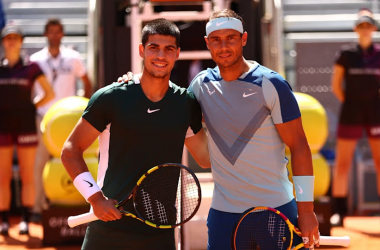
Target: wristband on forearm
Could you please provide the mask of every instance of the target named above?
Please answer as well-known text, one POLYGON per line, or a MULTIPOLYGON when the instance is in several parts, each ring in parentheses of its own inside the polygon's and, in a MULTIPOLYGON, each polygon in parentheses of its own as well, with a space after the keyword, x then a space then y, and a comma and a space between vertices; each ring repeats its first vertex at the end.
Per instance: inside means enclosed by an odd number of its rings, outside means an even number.
POLYGON ((101 193, 101 190, 95 181, 93 177, 90 172, 83 172, 76 177, 73 182, 76 188, 82 195, 86 200, 87 202, 88 200, 88 198, 94 194, 100 191, 101 193))
POLYGON ((293 176, 293 181, 295 188, 296 198, 297 202, 310 202, 314 201, 314 176, 293 176))

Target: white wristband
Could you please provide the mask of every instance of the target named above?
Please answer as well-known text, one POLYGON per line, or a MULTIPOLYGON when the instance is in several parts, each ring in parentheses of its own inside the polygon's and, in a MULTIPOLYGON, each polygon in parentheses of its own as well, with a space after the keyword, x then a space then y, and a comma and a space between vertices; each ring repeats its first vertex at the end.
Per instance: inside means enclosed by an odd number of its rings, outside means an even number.
POLYGON ((74 185, 77 189, 88 202, 88 198, 94 194, 100 191, 101 193, 101 190, 95 181, 93 177, 90 172, 84 172, 80 174, 73 180, 74 185))
POLYGON ((293 182, 295 187, 296 199, 299 202, 307 202, 314 201, 314 176, 293 176, 293 182))

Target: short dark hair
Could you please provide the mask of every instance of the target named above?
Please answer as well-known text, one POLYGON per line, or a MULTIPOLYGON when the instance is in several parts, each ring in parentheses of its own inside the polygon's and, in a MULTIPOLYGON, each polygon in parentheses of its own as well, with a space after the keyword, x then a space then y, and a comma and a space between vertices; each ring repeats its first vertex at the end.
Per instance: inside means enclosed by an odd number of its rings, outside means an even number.
POLYGON ((241 21, 243 26, 244 31, 245 30, 244 26, 245 26, 243 18, 237 14, 237 13, 232 10, 228 9, 224 9, 222 10, 216 11, 212 13, 208 20, 209 21, 219 18, 224 17, 228 17, 235 18, 241 21))
POLYGON ((176 46, 179 47, 180 39, 180 32, 178 28, 174 23, 163 18, 159 18, 151 21, 147 23, 144 27, 142 31, 142 43, 144 47, 146 44, 150 35, 154 35, 156 34, 161 35, 165 35, 174 37, 176 40, 176 46))
POLYGON ((45 25, 44 29, 44 33, 46 33, 48 30, 49 26, 57 25, 61 27, 62 33, 64 30, 64 29, 63 25, 60 20, 60 19, 55 18, 51 18, 50 20, 49 18, 45 25))

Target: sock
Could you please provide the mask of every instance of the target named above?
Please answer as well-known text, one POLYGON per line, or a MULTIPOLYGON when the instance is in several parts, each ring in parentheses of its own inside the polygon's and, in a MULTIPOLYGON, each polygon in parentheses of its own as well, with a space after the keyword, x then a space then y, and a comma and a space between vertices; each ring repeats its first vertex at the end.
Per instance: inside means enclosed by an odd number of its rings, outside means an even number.
POLYGON ((21 221, 29 222, 30 214, 31 209, 28 207, 22 207, 21 210, 21 221))
POLYGON ((347 215, 347 197, 335 197, 333 203, 333 207, 334 213, 338 213, 339 215, 344 217, 345 216, 347 215))
POLYGON ((9 224, 9 211, 1 211, 0 213, 2 223, 3 222, 8 222, 9 224))

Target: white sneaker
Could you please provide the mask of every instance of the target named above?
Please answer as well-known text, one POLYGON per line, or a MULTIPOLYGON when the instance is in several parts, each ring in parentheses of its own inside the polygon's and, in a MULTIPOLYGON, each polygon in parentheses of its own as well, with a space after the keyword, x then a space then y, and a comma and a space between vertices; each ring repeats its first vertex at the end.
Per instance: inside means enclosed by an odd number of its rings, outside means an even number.
POLYGON ((29 234, 29 226, 27 222, 25 221, 21 221, 19 225, 19 234, 22 235, 29 234))
POLYGON ((9 225, 9 223, 7 222, 1 222, 0 227, 0 235, 8 235, 9 225))

